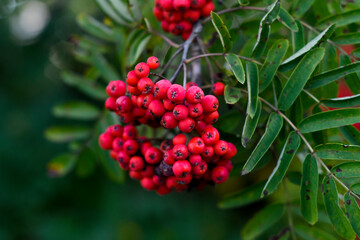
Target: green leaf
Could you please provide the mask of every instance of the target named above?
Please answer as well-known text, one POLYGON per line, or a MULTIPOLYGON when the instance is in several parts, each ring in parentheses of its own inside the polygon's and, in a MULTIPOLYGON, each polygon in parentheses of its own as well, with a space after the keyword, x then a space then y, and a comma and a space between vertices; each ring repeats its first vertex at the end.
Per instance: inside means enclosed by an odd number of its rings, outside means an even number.
POLYGON ((333 225, 335 230, 340 236, 344 238, 353 240, 355 238, 355 234, 350 224, 343 211, 339 205, 338 193, 335 182, 333 179, 328 176, 325 176, 322 185, 322 190, 323 196, 326 212, 327 212, 331 222, 333 225))
POLYGON ((238 0, 238 2, 241 6, 245 6, 249 4, 249 0, 238 0))
MULTIPOLYGON (((335 29, 335 25, 331 25, 309 42, 303 47, 288 58, 282 62, 279 68, 279 71, 287 71, 293 69, 306 53, 307 53, 315 47, 320 45, 321 43, 325 41, 331 36, 335 29)), ((295 34, 299 34, 301 33, 297 33, 295 34)))
POLYGON ((63 71, 61 75, 62 78, 65 83, 76 88, 92 98, 103 101, 104 100, 108 97, 105 91, 105 87, 102 87, 91 81, 82 77, 82 76, 70 72, 64 71, 63 71))
MULTIPOLYGON (((359 178, 360 176, 360 162, 346 162, 337 165, 332 168, 331 171, 334 175, 341 179, 344 178, 359 178)), ((360 159, 356 159, 359 160, 360 160, 360 159)))
POLYGON ((101 74, 104 79, 108 82, 112 81, 113 80, 117 80, 119 79, 119 75, 118 74, 115 70, 111 64, 109 64, 107 60, 100 54, 93 54, 92 59, 93 63, 96 68, 101 74))
POLYGON ((357 183, 353 185, 350 187, 351 190, 358 195, 360 195, 360 183, 357 183))
POLYGON ((262 22, 266 24, 272 24, 277 18, 280 12, 280 0, 275 0, 274 3, 269 6, 268 11, 264 16, 261 21, 262 22))
POLYGON ((74 154, 66 153, 59 155, 51 160, 47 165, 47 169, 49 176, 54 177, 60 177, 64 176, 72 170, 76 162, 76 158, 74 154))
POLYGON ((95 0, 97 4, 104 13, 109 17, 116 23, 123 26, 129 26, 128 22, 127 22, 116 13, 114 9, 111 5, 107 0, 95 0))
POLYGON ((306 87, 306 88, 311 89, 316 88, 327 85, 328 84, 339 79, 340 78, 347 76, 349 74, 354 73, 360 71, 360 62, 357 62, 346 65, 347 66, 342 66, 338 68, 322 73, 311 78, 308 83, 306 87))
POLYGON ((277 18, 279 22, 280 22, 286 27, 290 30, 296 32, 298 32, 299 29, 293 17, 289 14, 287 10, 281 7, 280 8, 279 16, 277 18))
POLYGON ((77 16, 77 21, 79 25, 83 30, 96 37, 103 40, 111 41, 115 41, 114 37, 114 33, 112 29, 109 28, 100 22, 93 18, 89 16, 83 15, 85 14, 81 14, 77 16))
POLYGON ((283 118, 279 115, 275 113, 271 113, 264 134, 251 154, 244 166, 243 165, 242 175, 244 175, 252 171, 254 168, 270 147, 278 135, 283 125, 283 118))
POLYGON ((355 95, 346 97, 338 98, 326 99, 320 101, 325 105, 329 107, 336 108, 354 107, 360 105, 360 94, 355 95))
POLYGON ((252 118, 248 115, 246 116, 245 123, 243 129, 241 142, 245 149, 248 142, 249 142, 253 135, 255 131, 260 118, 262 107, 262 105, 260 101, 259 101, 257 105, 257 109, 254 117, 252 118))
POLYGON ((256 59, 259 59, 262 55, 266 47, 266 44, 269 38, 271 29, 271 26, 267 24, 263 24, 263 22, 261 22, 259 27, 259 31, 258 33, 256 42, 252 50, 252 57, 256 59))
POLYGON ((91 130, 90 128, 83 126, 55 126, 48 128, 45 132, 45 137, 50 141, 58 143, 69 142, 75 140, 82 140, 87 138, 90 136, 91 130))
POLYGON ((245 82, 245 73, 240 58, 236 55, 232 53, 230 53, 225 55, 225 58, 229 65, 237 80, 242 84, 245 82))
POLYGON ((337 44, 359 44, 360 42, 360 33, 350 33, 346 34, 343 34, 334 38, 334 42, 337 44))
POLYGON ((78 160, 76 171, 77 176, 82 177, 86 177, 93 173, 94 169, 95 171, 96 163, 96 156, 95 152, 91 149, 89 148, 85 148, 80 154, 78 160))
POLYGON ((316 146, 314 150, 317 154, 317 156, 324 159, 345 160, 356 160, 360 161, 360 146, 348 145, 333 143, 327 143, 329 144, 324 144, 316 146))
POLYGON ((247 80, 248 94, 248 99, 247 114, 252 118, 253 118, 256 112, 258 103, 259 83, 259 76, 258 69, 256 64, 251 62, 247 62, 246 65, 247 80))
POLYGON ((301 24, 298 20, 295 20, 295 23, 298 28, 298 31, 296 32, 291 32, 292 36, 292 41, 293 53, 295 53, 301 49, 305 46, 305 41, 304 37, 303 28, 301 24))
POLYGON ((338 240, 334 236, 325 231, 315 227, 311 227, 307 225, 295 225, 294 227, 295 233, 303 239, 310 240, 338 240))
POLYGON ((214 12, 211 12, 211 19, 215 29, 219 35, 223 48, 225 52, 230 52, 232 49, 233 42, 229 32, 228 29, 219 15, 214 12))
POLYGON ((126 21, 131 23, 135 21, 134 20, 129 12, 126 4, 125 4, 120 0, 108 0, 115 11, 118 15, 120 17, 126 21))
POLYGON ((296 99, 294 104, 292 108, 290 108, 289 113, 290 114, 289 117, 292 122, 297 126, 303 119, 303 109, 302 98, 300 94, 297 99, 296 99))
POLYGON ((313 4, 315 0, 300 0, 302 1, 297 1, 297 5, 294 6, 295 12, 294 10, 294 14, 296 17, 300 17, 306 12, 310 9, 313 4))
POLYGON ((329 24, 335 24, 338 26, 336 27, 346 26, 352 23, 356 23, 360 21, 360 9, 356 9, 351 11, 345 12, 335 15, 331 15, 328 17, 322 20, 318 23, 318 25, 320 28, 325 26, 329 24))
MULTIPOLYGON (((354 93, 360 93, 360 72, 355 72, 357 73, 348 74, 345 78, 346 82, 348 86, 351 86, 351 91, 354 93)), ((352 62, 350 58, 347 54, 341 54, 339 60, 341 66, 345 66, 351 64, 352 62)))
POLYGON ((323 112, 315 114, 306 118, 300 123, 299 128, 302 133, 306 133, 318 131, 326 129, 339 127, 347 125, 351 125, 359 122, 360 116, 360 109, 350 108, 348 109, 341 109, 323 112))
POLYGON ((258 201, 260 200, 260 196, 265 182, 261 182, 247 187, 239 191, 228 195, 218 203, 219 208, 224 209, 229 209, 237 207, 241 207, 258 201))
POLYGON ((247 240, 254 239, 273 226, 282 216, 284 212, 284 206, 281 204, 272 204, 274 205, 269 205, 258 212, 247 222, 241 232, 242 239, 247 240))
POLYGON ((131 44, 129 52, 129 61, 130 65, 134 65, 140 56, 144 51, 147 45, 151 38, 151 35, 143 34, 145 35, 141 35, 131 44))
POLYGON ((303 172, 301 184, 300 199, 301 210, 302 214, 305 219, 309 224, 313 225, 317 222, 318 218, 317 197, 318 185, 319 179, 318 168, 317 163, 315 158, 309 154, 306 158, 303 164, 303 172))
POLYGON ((286 83, 279 97, 278 102, 278 106, 280 110, 285 110, 289 109, 303 89, 307 81, 308 80, 318 64, 319 64, 324 55, 324 48, 317 48, 307 53, 297 66, 286 83))
POLYGON ((281 62, 287 51, 289 43, 288 40, 284 39, 280 39, 274 43, 268 52, 265 62, 260 71, 260 91, 262 91, 269 85, 273 78, 281 62))
POLYGON ((77 101, 72 101, 70 102, 64 103, 57 105, 53 108, 53 114, 57 117, 58 117, 81 120, 93 120, 97 118, 100 114, 100 112, 98 108, 90 103, 77 101))
POLYGON ((290 164, 298 149, 300 145, 301 141, 299 135, 295 133, 297 132, 291 132, 288 137, 281 152, 276 166, 267 181, 262 193, 262 197, 268 195, 272 194, 278 187, 282 181, 290 164))
POLYGON ((360 133, 355 127, 350 125, 351 126, 347 126, 341 127, 339 129, 341 133, 345 138, 346 140, 352 144, 356 145, 360 145, 360 133))
POLYGON ((358 48, 354 50, 350 53, 357 58, 360 58, 360 48, 358 48))
POLYGON ((350 196, 350 192, 347 192, 344 197, 345 206, 347 213, 348 218, 353 229, 358 236, 360 236, 360 210, 357 202, 355 198, 351 195, 350 196))
POLYGON ((234 104, 238 102, 240 100, 241 96, 241 92, 240 88, 235 87, 230 85, 226 85, 225 87, 224 94, 225 102, 228 104, 234 104))
MULTIPOLYGON (((127 1, 128 9, 134 19, 138 22, 140 22, 142 18, 141 8, 139 4, 138 0, 125 0, 127 1)), ((143 2, 142 4, 144 4, 143 2)))

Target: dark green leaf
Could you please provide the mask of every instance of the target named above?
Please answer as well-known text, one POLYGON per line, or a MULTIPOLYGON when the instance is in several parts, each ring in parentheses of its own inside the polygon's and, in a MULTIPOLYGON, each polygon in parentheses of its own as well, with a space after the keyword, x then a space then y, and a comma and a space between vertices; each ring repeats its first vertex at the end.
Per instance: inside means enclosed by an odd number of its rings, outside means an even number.
POLYGON ((291 34, 292 34, 292 41, 293 53, 295 53, 301 49, 305 46, 305 41, 304 37, 303 28, 301 24, 298 20, 295 20, 296 26, 297 26, 299 30, 296 32, 293 31, 291 34))
POLYGON ((327 232, 318 228, 305 225, 295 225, 294 228, 295 229, 295 233, 303 239, 310 240, 337 240, 337 238, 336 238, 327 232))
POLYGON ((278 21, 282 23, 285 26, 292 31, 297 32, 298 32, 299 29, 294 19, 285 9, 281 7, 280 10, 278 18, 277 16, 278 21))
POLYGON ((109 28, 100 22, 93 18, 85 15, 81 14, 77 16, 77 21, 80 27, 87 32, 92 35, 100 39, 106 40, 109 41, 114 41, 114 34, 113 30, 109 28))
POLYGON ((95 0, 98 5, 103 12, 108 16, 116 23, 120 25, 127 26, 129 26, 128 22, 127 22, 122 18, 118 15, 112 7, 110 3, 106 0, 95 0))
POLYGON ((245 188, 239 191, 226 196, 225 198, 218 203, 219 208, 224 209, 228 209, 237 207, 241 207, 260 200, 260 196, 263 188, 264 186, 264 182, 260 182, 260 183, 255 184, 245 188))
MULTIPOLYGON (((334 175, 341 179, 342 178, 359 178, 360 176, 360 162, 346 162, 337 165, 332 168, 331 170, 334 175)), ((358 159, 356 160, 360 160, 360 159, 358 159)))
POLYGON ((315 0, 301 0, 303 1, 299 1, 298 0, 297 5, 294 6, 295 12, 294 10, 294 15, 297 17, 301 17, 302 15, 310 9, 313 4, 315 0))
POLYGON ((214 26, 214 27, 218 33, 224 50, 226 52, 230 52, 232 49, 232 45, 233 45, 231 37, 229 32, 226 26, 220 16, 214 12, 211 12, 211 19, 214 26))
POLYGON ((263 190, 262 195, 263 196, 269 195, 273 193, 278 187, 282 181, 290 164, 300 145, 301 141, 299 135, 295 133, 297 132, 291 132, 288 137, 285 143, 278 160, 277 164, 269 178, 263 190))
POLYGON ((247 114, 252 118, 253 118, 256 112, 258 103, 259 83, 259 76, 258 69, 256 64, 251 62, 247 62, 246 65, 247 81, 248 95, 248 99, 247 114))
POLYGON ((275 0, 273 4, 269 6, 269 10, 268 11, 264 16, 261 21, 262 23, 267 24, 271 24, 275 21, 278 16, 280 12, 280 0, 275 0))
POLYGON ((273 78, 281 62, 287 51, 289 43, 288 40, 284 39, 280 39, 274 43, 268 52, 265 62, 260 71, 260 91, 262 91, 269 85, 273 78))
POLYGON ((120 0, 108 0, 118 15, 120 17, 126 21, 132 23, 134 21, 131 15, 128 10, 127 5, 120 0))
POLYGON ((284 206, 281 204, 272 204, 274 205, 269 205, 255 214, 245 225, 241 232, 242 239, 247 240, 253 239, 257 237, 268 229, 279 220, 282 216, 284 212, 284 206))
POLYGON ((336 24, 337 27, 345 26, 351 24, 351 23, 355 23, 360 21, 360 9, 356 9, 351 11, 340 13, 336 15, 331 15, 328 17, 320 21, 318 25, 320 26, 318 27, 323 27, 329 24, 336 24))
POLYGON ((350 53, 357 58, 360 58, 360 48, 358 48, 354 50, 350 53))
POLYGON ((302 215, 309 224, 313 225, 317 222, 318 218, 317 198, 318 184, 319 179, 318 168, 316 160, 313 156, 309 154, 306 158, 303 164, 303 172, 301 184, 300 201, 302 215))
POLYGON ((360 210, 357 202, 355 198, 351 195, 350 196, 350 192, 347 192, 344 197, 345 206, 350 223, 352 225, 353 229, 358 236, 360 236, 360 210))
POLYGON ((275 113, 271 113, 264 134, 257 145, 245 164, 242 171, 242 175, 244 175, 252 171, 257 164, 270 147, 278 135, 283 125, 283 118, 279 115, 275 113))
POLYGON ((48 128, 45 132, 45 136, 49 141, 61 143, 65 142, 69 142, 75 140, 82 140, 87 138, 90 136, 91 130, 90 128, 83 126, 55 126, 48 128))
POLYGON ((95 170, 96 164, 96 156, 95 152, 91 149, 89 148, 85 148, 80 154, 79 156, 77 165, 76 170, 76 174, 80 177, 86 177, 90 175, 95 170))
POLYGON ((242 84, 245 82, 245 74, 243 66, 239 57, 236 55, 232 53, 225 55, 225 58, 229 65, 237 80, 242 84))
POLYGON ((261 21, 258 34, 257 37, 257 39, 252 51, 252 56, 256 59, 257 59, 261 57, 266 47, 266 44, 269 38, 271 29, 271 26, 267 24, 263 24, 261 21))
MULTIPOLYGON (((354 93, 360 93, 360 73, 358 70, 358 72, 350 74, 348 74, 345 78, 347 85, 351 87, 351 91, 354 93)), ((350 58, 347 54, 341 54, 339 60, 341 66, 345 66, 351 64, 352 62, 350 58)))
POLYGON ((322 73, 311 78, 308 83, 306 87, 307 88, 311 89, 313 88, 317 88, 328 84, 340 78, 344 77, 349 74, 359 71, 360 71, 360 62, 356 62, 351 64, 344 66, 322 73))
POLYGON ((339 127, 347 125, 351 125, 359 122, 360 116, 360 109, 351 108, 349 109, 341 109, 324 112, 315 114, 306 118, 300 123, 299 128, 302 133, 306 133, 318 131, 326 129, 339 127))
POLYGON ((58 117, 59 117, 82 120, 91 120, 95 119, 99 116, 100 112, 98 108, 90 103, 77 101, 71 101, 73 102, 69 102, 57 105, 53 108, 53 114, 58 117))
POLYGON ((248 114, 246 117, 245 123, 243 129, 241 142, 245 149, 248 142, 249 142, 253 135, 255 131, 260 118, 262 107, 262 105, 260 101, 259 101, 257 105, 257 109, 254 117, 252 119, 248 114))
POLYGON ((336 108, 354 107, 360 105, 360 94, 351 96, 339 98, 326 99, 320 101, 325 105, 329 107, 336 108))
POLYGON ((142 35, 141 35, 136 39, 134 41, 131 45, 130 47, 129 54, 129 60, 128 60, 130 65, 134 65, 140 56, 143 52, 151 38, 151 35, 144 34, 142 35))
POLYGON ((355 238, 355 234, 350 224, 343 211, 339 205, 338 193, 335 182, 333 179, 328 176, 325 176, 322 185, 322 190, 325 207, 331 222, 333 225, 336 232, 345 239, 349 239, 353 240, 355 238))
POLYGON ((347 145, 334 143, 329 143, 327 144, 319 145, 314 148, 315 152, 316 152, 318 157, 325 159, 346 160, 359 160, 360 162, 360 146, 347 145))
MULTIPOLYGON (((138 0, 125 0, 127 1, 128 9, 131 14, 132 17, 138 22, 140 22, 142 18, 141 8, 139 3, 138 0)), ((144 4, 143 2, 142 4, 144 4)))
POLYGON ((350 187, 351 190, 358 195, 360 195, 360 183, 357 183, 353 185, 350 187))
POLYGON ((225 87, 224 94, 225 102, 228 104, 234 104, 238 102, 241 97, 241 92, 240 88, 235 87, 230 85, 226 85, 225 87))
POLYGON ((278 106, 280 110, 285 110, 289 109, 303 89, 307 81, 308 80, 318 64, 319 64, 324 55, 324 48, 317 48, 307 53, 297 66, 286 83, 279 97, 278 102, 278 106))
MULTIPOLYGON (((306 53, 313 49, 314 47, 318 46, 323 42, 325 41, 331 36, 335 29, 335 25, 331 25, 309 42, 303 47, 288 58, 282 62, 279 68, 280 71, 287 71, 293 69, 306 53)), ((294 34, 301 34, 299 33, 292 33, 294 34)), ((295 36, 300 37, 300 35, 295 36)))
POLYGON ((112 81, 113 80, 117 80, 119 79, 119 75, 118 74, 115 70, 111 64, 109 64, 107 60, 100 54, 93 54, 92 59, 93 63, 96 68, 101 74, 104 79, 108 82, 112 81))
POLYGON ((49 176, 54 177, 61 177, 65 175, 70 172, 73 168, 76 162, 76 158, 74 154, 66 153, 59 155, 51 160, 47 165, 47 169, 49 176))
POLYGON ((350 33, 346 34, 343 34, 334 38, 334 42, 337 44, 359 44, 360 42, 360 33, 350 33))
POLYGON ((349 143, 356 145, 360 145, 360 133, 355 127, 350 125, 351 126, 347 126, 341 127, 339 129, 341 133, 346 139, 349 143))
POLYGON ((289 117, 292 122, 297 126, 303 119, 303 109, 302 98, 300 94, 297 99, 296 99, 292 108, 290 108, 289 112, 290 116, 289 117))

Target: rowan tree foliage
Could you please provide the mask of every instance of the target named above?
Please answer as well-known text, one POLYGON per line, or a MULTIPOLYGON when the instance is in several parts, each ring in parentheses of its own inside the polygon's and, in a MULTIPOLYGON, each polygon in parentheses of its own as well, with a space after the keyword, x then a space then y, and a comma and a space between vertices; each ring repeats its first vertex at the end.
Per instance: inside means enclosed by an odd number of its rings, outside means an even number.
MULTIPOLYGON (((219 119, 214 125, 219 131, 222 138, 236 146, 237 154, 232 160, 233 167, 228 184, 242 187, 221 199, 218 205, 221 209, 239 208, 261 200, 267 206, 262 209, 254 209, 254 215, 241 229, 242 239, 353 239, 360 235, 360 129, 360 78, 359 45, 360 1, 331 1, 317 0, 301 1, 245 0, 214 1, 214 9, 208 17, 203 15, 189 26, 175 22, 174 12, 179 11, 184 17, 187 7, 178 4, 172 14, 159 11, 156 4, 163 1, 117 0, 96 0, 100 11, 96 16, 78 15, 78 23, 83 31, 83 35, 75 35, 70 38, 74 56, 83 66, 83 72, 62 71, 64 83, 75 88, 84 94, 83 100, 64 103, 54 107, 53 112, 56 117, 78 120, 67 125, 50 127, 44 134, 50 141, 69 144, 69 151, 58 156, 49 162, 49 172, 55 176, 63 176, 74 169, 81 176, 89 175, 100 164, 112 180, 123 183, 128 180, 118 163, 98 146, 98 136, 110 125, 123 124, 116 114, 103 108, 107 96, 104 89, 111 80, 126 80, 127 74, 139 62, 146 62, 147 57, 156 56, 161 64, 152 75, 152 80, 167 79, 172 83, 186 86, 190 82, 195 82, 207 95, 212 93, 214 84, 220 82, 225 84, 224 95, 219 97, 219 119)), ((140 134, 150 139, 164 138, 171 139, 179 132, 161 127, 153 129, 143 124, 137 127, 140 134)))

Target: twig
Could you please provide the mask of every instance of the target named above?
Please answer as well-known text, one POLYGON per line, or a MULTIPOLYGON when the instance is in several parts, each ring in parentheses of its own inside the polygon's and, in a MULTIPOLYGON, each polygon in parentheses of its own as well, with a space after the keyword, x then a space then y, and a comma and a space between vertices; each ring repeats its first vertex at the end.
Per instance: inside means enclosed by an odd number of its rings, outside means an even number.
MULTIPOLYGON (((179 48, 169 60, 163 68, 160 74, 158 75, 163 75, 167 69, 168 69, 170 65, 173 61, 183 50, 182 46, 181 48, 179 48)), ((155 82, 159 80, 159 79, 158 77, 155 81, 155 82)))
MULTIPOLYGON (((239 7, 226 9, 218 12, 216 13, 219 15, 231 12, 233 12, 241 10, 249 10, 264 11, 262 12, 266 11, 266 8, 257 7, 251 6, 241 6, 239 7)), ((212 18, 208 17, 203 20, 202 19, 202 23, 206 23, 206 22, 210 21, 210 19, 212 18)))
POLYGON ((149 75, 156 76, 159 78, 167 79, 165 77, 161 75, 156 73, 150 72, 149 75))
POLYGON ((187 77, 187 68, 185 63, 182 63, 183 67, 184 74, 183 79, 183 88, 186 89, 187 77))
POLYGON ((147 30, 149 31, 148 32, 158 36, 160 37, 171 46, 175 48, 179 48, 182 46, 174 42, 164 35, 152 28, 147 30))
MULTIPOLYGON (((214 85, 215 81, 214 76, 214 71, 210 62, 209 58, 207 57, 205 57, 206 64, 207 64, 210 76, 211 81, 211 85, 214 85)), ((206 51, 202 42, 200 38, 198 37, 196 38, 201 51, 204 54, 206 54, 206 51)))

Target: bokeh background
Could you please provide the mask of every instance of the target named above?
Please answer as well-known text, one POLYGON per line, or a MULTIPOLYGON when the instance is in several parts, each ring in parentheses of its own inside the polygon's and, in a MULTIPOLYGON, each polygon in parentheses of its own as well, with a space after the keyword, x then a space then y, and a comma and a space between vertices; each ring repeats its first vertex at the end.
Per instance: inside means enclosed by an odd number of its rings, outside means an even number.
POLYGON ((253 212, 261 207, 261 203, 251 205, 246 208, 225 211, 217 208, 217 202, 225 193, 237 188, 237 184, 232 181, 216 188, 208 188, 203 192, 175 193, 161 198, 154 192, 148 192, 142 189, 138 182, 127 179, 126 184, 117 184, 110 180, 99 166, 90 177, 79 178, 74 172, 63 178, 52 178, 47 175, 46 165, 52 157, 68 147, 64 144, 53 144, 44 139, 44 131, 47 127, 57 124, 58 120, 52 116, 51 109, 53 105, 67 100, 81 98, 80 93, 62 83, 59 76, 59 69, 74 65, 71 56, 67 56, 68 39, 71 34, 81 32, 74 21, 79 12, 97 13, 97 8, 93 1, 85 0, 40 1, 24 0, 1 0, 0 5, 0 135, 0 239, 157 239, 239 239, 241 228, 244 222, 253 212), (61 63, 58 59, 68 59, 61 63))

